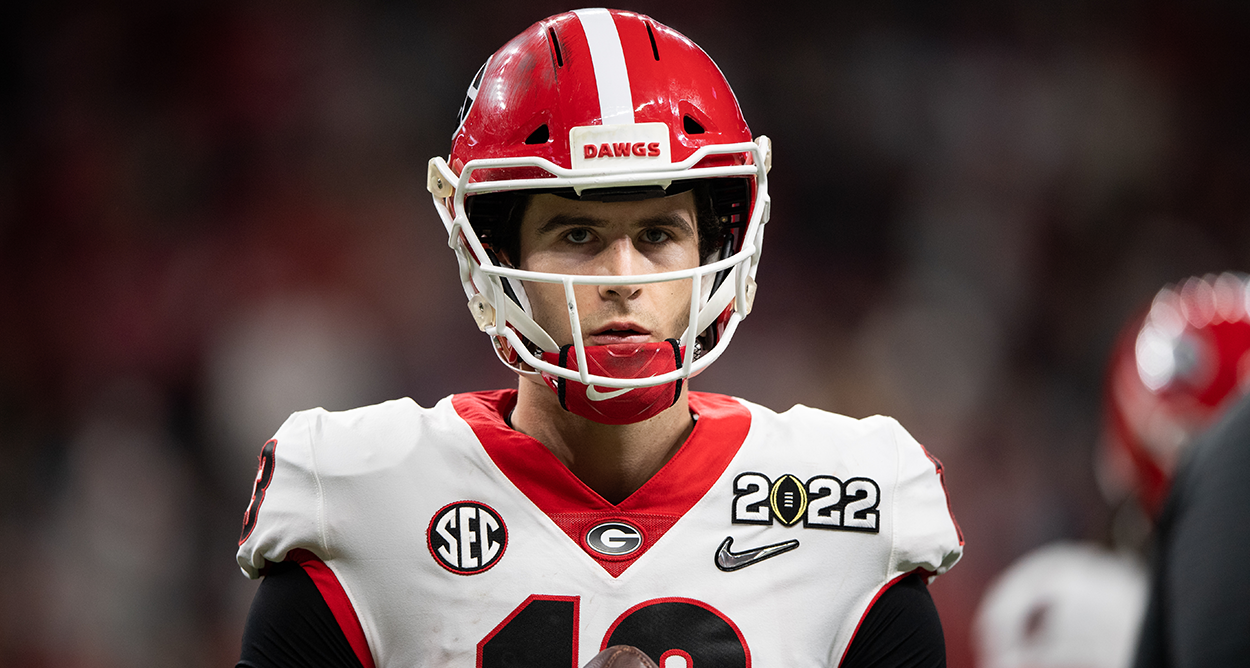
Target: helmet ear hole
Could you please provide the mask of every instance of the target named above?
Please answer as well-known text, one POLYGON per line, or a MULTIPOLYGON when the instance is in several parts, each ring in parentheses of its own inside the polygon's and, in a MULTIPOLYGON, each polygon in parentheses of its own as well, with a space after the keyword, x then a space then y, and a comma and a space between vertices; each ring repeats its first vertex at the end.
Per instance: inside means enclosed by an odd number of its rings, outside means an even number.
POLYGON ((684 130, 687 135, 698 134, 703 134, 707 130, 697 121, 693 117, 686 115, 683 121, 683 126, 684 130))
POLYGON ((550 138, 549 126, 545 123, 533 131, 524 141, 525 144, 530 145, 544 144, 548 142, 550 138))

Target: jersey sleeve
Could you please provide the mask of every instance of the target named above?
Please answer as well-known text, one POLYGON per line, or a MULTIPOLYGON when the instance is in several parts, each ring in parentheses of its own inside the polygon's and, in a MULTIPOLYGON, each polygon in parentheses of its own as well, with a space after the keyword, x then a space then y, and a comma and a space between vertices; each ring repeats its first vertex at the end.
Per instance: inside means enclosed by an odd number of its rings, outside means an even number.
POLYGON ((282 562, 290 550, 298 548, 306 549, 324 559, 328 558, 323 521, 323 500, 312 440, 312 414, 320 410, 294 413, 262 449, 252 499, 245 514, 237 557, 240 567, 247 576, 254 579, 261 576, 267 562, 282 562))
POLYGON ((945 572, 960 559, 963 548, 963 536, 950 509, 941 463, 924 449, 897 421, 890 419, 898 454, 898 473, 893 502, 893 547, 890 566, 890 577, 919 570, 932 577, 945 572))

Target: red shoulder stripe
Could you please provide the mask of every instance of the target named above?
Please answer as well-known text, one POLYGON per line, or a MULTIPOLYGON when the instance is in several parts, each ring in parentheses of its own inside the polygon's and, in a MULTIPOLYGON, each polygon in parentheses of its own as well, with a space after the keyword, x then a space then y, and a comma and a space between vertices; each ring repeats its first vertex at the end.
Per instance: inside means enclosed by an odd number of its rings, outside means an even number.
POLYGON ((303 549, 294 549, 288 553, 287 560, 298 562, 316 585, 361 664, 365 668, 376 668, 359 619, 341 584, 331 569, 313 553, 303 549))

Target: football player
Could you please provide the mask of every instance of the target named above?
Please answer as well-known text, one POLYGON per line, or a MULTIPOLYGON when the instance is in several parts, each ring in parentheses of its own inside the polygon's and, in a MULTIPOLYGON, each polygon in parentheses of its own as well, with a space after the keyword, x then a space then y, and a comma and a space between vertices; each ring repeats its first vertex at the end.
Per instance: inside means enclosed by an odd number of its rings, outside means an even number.
POLYGON ((1245 603, 1250 594, 1250 575, 1243 569, 1221 567, 1229 563, 1240 563, 1250 557, 1250 532, 1245 531, 1250 515, 1250 488, 1246 484, 1250 467, 1250 395, 1245 396, 1193 445, 1191 454, 1176 476, 1157 530, 1151 564, 1150 595, 1133 665, 1138 668, 1229 666, 1243 665, 1250 654, 1250 612, 1245 603))
MULTIPOLYGON (((1132 662, 1148 600, 1148 576, 1142 553, 1151 531, 1177 524, 1161 511, 1179 466, 1197 438, 1250 389, 1250 282, 1244 274, 1227 272, 1217 275, 1193 276, 1161 289, 1144 310, 1124 327, 1108 365, 1103 432, 1095 468, 1104 496, 1117 510, 1111 550, 1093 543, 1062 542, 1044 546, 1018 560, 994 581, 982 600, 973 629, 981 668, 1059 668, 1078 665, 1093 668, 1127 668, 1132 662)), ((1142 647, 1162 658, 1169 643, 1164 637, 1159 600, 1142 647)), ((1192 538, 1179 544, 1178 564, 1203 560, 1214 552, 1195 548, 1192 538)), ((1198 581, 1206 577, 1229 583, 1231 576, 1212 569, 1195 569, 1186 575, 1198 581)), ((1191 648, 1191 657, 1218 646, 1211 630, 1191 648)), ((1198 661, 1188 665, 1226 665, 1215 661, 1198 661)), ((1216 626, 1205 618, 1201 625, 1212 630, 1216 626)), ((1214 513, 1200 521, 1217 521, 1214 513)), ((1221 586, 1207 583, 1208 592, 1221 586)), ((1224 619, 1244 619, 1225 613, 1224 619)))
POLYGON ((1098 478, 1106 496, 1114 500, 1124 497, 1153 521, 1160 513, 1178 465, 1194 438, 1220 418, 1250 387, 1250 276, 1234 272, 1189 277, 1160 289, 1144 313, 1124 329, 1114 353, 1107 378, 1104 437, 1100 443, 1098 478))
POLYGON ((1250 650, 1250 609, 1244 604, 1250 594, 1250 576, 1243 569, 1225 567, 1250 558, 1250 486, 1250 370, 1250 275, 1227 272, 1221 275, 1191 278, 1158 297, 1150 312, 1150 334, 1146 328, 1137 343, 1146 393, 1130 385, 1125 389, 1124 444, 1137 472, 1135 479, 1155 520, 1150 555, 1149 598, 1133 664, 1139 668, 1243 665, 1250 650))
POLYGON ((711 59, 690 40, 645 15, 588 8, 550 17, 531 26, 492 55, 472 79, 448 157, 431 159, 427 184, 456 256, 470 311, 501 361, 520 375, 517 389, 453 395, 426 409, 406 399, 339 413, 314 410, 294 414, 264 447, 237 554, 246 575, 263 579, 248 618, 240 666, 507 666, 656 665, 665 667, 945 665, 941 626, 926 584, 959 560, 963 541, 950 513, 939 463, 891 418, 857 420, 799 406, 780 414, 737 398, 690 391, 689 379, 717 359, 751 309, 769 204, 770 143, 751 136, 728 83, 711 59))

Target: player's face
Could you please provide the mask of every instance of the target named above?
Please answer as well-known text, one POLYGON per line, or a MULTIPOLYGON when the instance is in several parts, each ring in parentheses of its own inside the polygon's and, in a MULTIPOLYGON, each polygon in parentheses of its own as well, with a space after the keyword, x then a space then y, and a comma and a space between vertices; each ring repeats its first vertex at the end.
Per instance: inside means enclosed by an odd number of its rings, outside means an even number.
MULTIPOLYGON (((674 195, 631 202, 591 202, 571 200, 547 193, 533 196, 521 223, 519 269, 578 275, 629 276, 693 268, 700 264, 695 200, 690 191, 674 195)), ((686 327, 690 300, 691 279, 657 283, 610 286, 582 285, 574 286, 584 343, 589 346, 631 342, 656 342, 679 337, 686 327)), ((525 289, 532 305, 535 320, 562 346, 573 342, 563 288, 561 284, 526 282, 525 289)))

